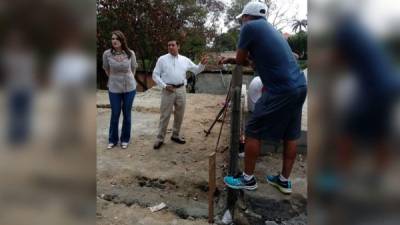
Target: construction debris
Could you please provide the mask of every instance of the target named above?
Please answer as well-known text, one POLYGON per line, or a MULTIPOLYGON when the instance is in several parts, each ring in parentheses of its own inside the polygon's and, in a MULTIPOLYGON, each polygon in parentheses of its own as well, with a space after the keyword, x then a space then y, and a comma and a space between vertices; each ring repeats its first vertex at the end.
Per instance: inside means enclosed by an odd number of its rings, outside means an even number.
POLYGON ((163 202, 159 204, 154 206, 150 207, 149 208, 151 212, 155 212, 160 210, 166 207, 167 205, 163 202))

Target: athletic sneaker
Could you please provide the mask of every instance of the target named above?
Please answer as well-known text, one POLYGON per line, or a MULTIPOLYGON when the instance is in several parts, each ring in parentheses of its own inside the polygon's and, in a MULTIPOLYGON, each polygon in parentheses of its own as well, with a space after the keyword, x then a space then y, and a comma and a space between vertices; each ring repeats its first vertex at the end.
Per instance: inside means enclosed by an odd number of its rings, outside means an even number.
POLYGON ((224 183, 229 187, 233 189, 238 189, 255 190, 257 187, 257 183, 255 177, 248 181, 245 180, 243 174, 241 174, 237 176, 228 176, 224 177, 224 183))
POLYGON ((281 192, 285 194, 289 194, 292 192, 292 188, 291 181, 281 181, 279 177, 280 176, 279 174, 275 176, 270 175, 266 177, 267 182, 275 187, 281 192))

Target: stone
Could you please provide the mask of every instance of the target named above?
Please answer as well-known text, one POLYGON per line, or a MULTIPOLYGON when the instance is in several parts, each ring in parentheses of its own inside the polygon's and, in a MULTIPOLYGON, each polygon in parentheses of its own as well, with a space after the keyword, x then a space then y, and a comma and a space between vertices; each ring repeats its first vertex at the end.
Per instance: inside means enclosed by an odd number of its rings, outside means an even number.
POLYGON ((175 212, 177 215, 178 216, 183 219, 187 219, 189 217, 188 214, 185 209, 181 208, 177 208, 175 212))

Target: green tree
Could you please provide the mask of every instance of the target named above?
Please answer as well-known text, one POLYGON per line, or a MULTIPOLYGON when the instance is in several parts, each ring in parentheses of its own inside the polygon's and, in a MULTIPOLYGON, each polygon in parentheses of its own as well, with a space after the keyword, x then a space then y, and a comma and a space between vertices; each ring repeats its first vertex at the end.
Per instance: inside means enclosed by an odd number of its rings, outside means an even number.
POLYGON ((308 29, 307 28, 308 23, 306 19, 300 20, 297 19, 293 21, 292 28, 293 32, 298 33, 298 32, 302 32, 304 27, 304 30, 308 29))
POLYGON ((234 28, 231 29, 227 31, 229 32, 223 33, 215 38, 213 47, 215 51, 232 51, 236 50, 237 44, 239 37, 239 30, 240 29, 234 28))
POLYGON ((303 31, 301 31, 296 34, 291 36, 288 38, 288 42, 293 52, 297 53, 300 57, 299 59, 304 60, 308 59, 307 58, 307 33, 303 31))

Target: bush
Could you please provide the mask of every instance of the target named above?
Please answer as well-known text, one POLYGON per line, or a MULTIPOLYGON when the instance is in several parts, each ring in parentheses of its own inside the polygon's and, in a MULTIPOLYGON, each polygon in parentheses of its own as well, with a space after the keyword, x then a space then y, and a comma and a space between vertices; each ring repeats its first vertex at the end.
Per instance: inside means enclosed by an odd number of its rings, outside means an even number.
POLYGON ((292 50, 292 51, 296 53, 300 56, 300 60, 306 60, 307 58, 307 33, 303 31, 300 32, 288 38, 289 47, 290 46, 292 50))
POLYGON ((307 68, 307 60, 298 60, 299 65, 302 70, 303 70, 307 68))

